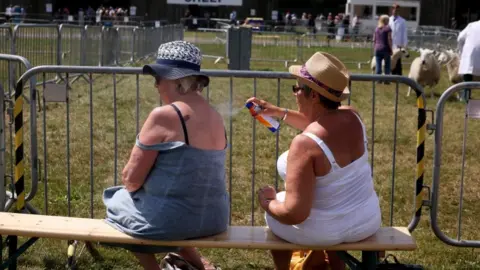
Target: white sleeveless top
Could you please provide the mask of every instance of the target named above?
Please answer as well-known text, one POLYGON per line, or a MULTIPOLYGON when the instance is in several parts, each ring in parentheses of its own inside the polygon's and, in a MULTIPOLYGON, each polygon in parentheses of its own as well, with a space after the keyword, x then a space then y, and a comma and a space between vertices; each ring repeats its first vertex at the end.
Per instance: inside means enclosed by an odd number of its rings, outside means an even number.
MULTIPOLYGON (((266 220, 273 233, 287 241, 299 244, 322 245, 333 245, 345 242, 356 242, 364 239, 374 234, 381 227, 381 214, 378 197, 374 189, 371 167, 368 160, 368 144, 365 127, 359 117, 355 113, 362 125, 365 148, 364 154, 359 158, 343 168, 336 163, 333 154, 325 143, 314 134, 305 132, 301 134, 314 140, 323 151, 331 164, 331 170, 326 176, 316 177, 314 200, 310 215, 303 223, 292 226, 281 224, 266 213, 266 220)), ((285 180, 288 150, 279 157, 277 164, 277 169, 281 177, 285 180)), ((284 201, 285 193, 281 192, 277 194, 277 200, 284 201)))

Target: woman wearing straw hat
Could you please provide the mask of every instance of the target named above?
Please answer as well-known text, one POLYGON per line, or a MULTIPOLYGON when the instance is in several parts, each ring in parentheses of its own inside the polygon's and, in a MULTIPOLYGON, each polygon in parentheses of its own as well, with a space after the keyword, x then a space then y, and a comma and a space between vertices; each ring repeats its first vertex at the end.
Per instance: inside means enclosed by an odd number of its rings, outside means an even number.
MULTIPOLYGON (((374 189, 371 169, 368 159, 366 129, 358 113, 350 106, 341 106, 341 102, 349 96, 349 75, 345 66, 335 57, 326 53, 317 52, 302 66, 293 66, 288 70, 298 81, 292 88, 298 107, 298 111, 280 108, 254 97, 247 100, 263 107, 263 114, 280 118, 287 124, 302 131, 291 143, 289 150, 281 155, 276 163, 279 174, 285 181, 285 192, 277 193, 273 187, 269 186, 260 189, 258 193, 259 204, 266 212, 266 221, 273 233, 283 239, 297 244, 326 246, 339 244, 343 242, 354 242, 362 240, 376 233, 382 223, 378 197, 374 189)), ((292 251, 272 251, 274 262, 277 270, 289 269, 292 251)), ((345 264, 331 265, 340 261, 334 253, 327 253, 332 269, 343 269, 345 264)))
MULTIPOLYGON (((135 237, 158 240, 179 240, 210 236, 226 231, 229 220, 229 200, 225 184, 225 151, 227 144, 223 119, 202 96, 201 92, 209 83, 209 78, 200 72, 201 54, 197 47, 184 41, 175 41, 163 44, 159 48, 156 63, 144 67, 144 73, 152 75, 155 79, 155 88, 165 105, 154 109, 149 115, 138 136, 129 160, 123 171, 122 179, 124 186, 114 187, 105 190, 103 199, 107 209, 107 222, 117 229, 135 237)), ((182 258, 198 269, 204 269, 209 263, 204 260, 194 248, 181 248, 129 245, 116 245, 132 251, 145 269, 160 269, 154 254, 177 250, 180 256, 170 253, 166 258, 182 258)))

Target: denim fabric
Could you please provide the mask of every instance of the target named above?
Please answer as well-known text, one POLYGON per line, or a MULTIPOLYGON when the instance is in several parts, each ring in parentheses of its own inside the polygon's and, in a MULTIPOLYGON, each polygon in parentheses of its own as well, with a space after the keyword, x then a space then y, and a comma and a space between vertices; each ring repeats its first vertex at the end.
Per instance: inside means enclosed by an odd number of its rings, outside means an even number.
MULTIPOLYGON (((226 150, 203 150, 192 147, 182 142, 170 142, 149 146, 143 145, 137 138, 136 145, 142 149, 158 151, 158 156, 142 188, 132 193, 128 192, 123 186, 112 187, 105 190, 103 196, 103 200, 107 210, 106 222, 122 232, 135 237, 157 240, 180 240, 210 236, 226 231, 229 220, 229 198, 226 190, 225 175, 225 158, 226 150)), ((163 253, 164 247, 150 247, 130 245, 114 245, 123 247, 132 251, 146 253, 163 253)))

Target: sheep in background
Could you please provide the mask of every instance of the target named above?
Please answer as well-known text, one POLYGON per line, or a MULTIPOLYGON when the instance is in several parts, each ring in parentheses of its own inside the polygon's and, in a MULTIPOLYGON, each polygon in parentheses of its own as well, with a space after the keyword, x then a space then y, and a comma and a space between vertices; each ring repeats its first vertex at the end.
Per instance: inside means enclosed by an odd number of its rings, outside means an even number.
MULTIPOLYGON (((391 58, 391 67, 395 67, 398 60, 399 59, 402 57, 407 58, 409 58, 410 54, 409 54, 408 50, 407 50, 403 48, 400 49, 396 48, 395 50, 394 48, 391 58)), ((372 73, 375 73, 376 69, 376 61, 374 56, 371 61, 371 67, 372 73)), ((384 61, 382 61, 382 69, 384 72, 384 61)))
MULTIPOLYGON (((428 86, 432 88, 437 85, 440 79, 440 64, 435 56, 436 52, 430 49, 419 49, 420 56, 414 59, 411 65, 409 75, 408 77, 416 82, 423 87, 428 86)), ((410 86, 408 91, 407 96, 410 96, 411 89, 410 86)), ((431 89, 431 95, 433 98, 433 89, 431 89)))
MULTIPOLYGON (((460 62, 460 57, 457 53, 450 49, 451 50, 443 51, 441 52, 438 58, 441 65, 445 65, 447 69, 449 77, 449 81, 453 84, 457 84, 458 83, 463 82, 463 76, 459 74, 458 73, 460 62)), ((480 76, 474 76, 474 81, 480 81, 480 76)))

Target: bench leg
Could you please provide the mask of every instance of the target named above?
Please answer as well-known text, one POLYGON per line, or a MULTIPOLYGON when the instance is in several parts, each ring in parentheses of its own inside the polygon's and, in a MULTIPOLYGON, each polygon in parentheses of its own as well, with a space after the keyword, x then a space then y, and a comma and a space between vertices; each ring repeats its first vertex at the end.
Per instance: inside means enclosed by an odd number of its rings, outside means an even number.
POLYGON ((14 259, 11 261, 10 260, 15 254, 17 251, 17 243, 18 237, 16 236, 8 236, 6 240, 7 241, 8 249, 8 254, 9 258, 6 262, 10 261, 10 265, 9 263, 8 268, 10 270, 16 270, 17 268, 17 262, 16 258, 12 258, 14 259))
POLYGON ((362 251, 362 269, 365 270, 375 270, 378 263, 378 252, 374 251, 362 251))
POLYGON ((17 249, 16 250, 17 240, 17 236, 11 237, 13 236, 9 236, 8 235, 7 240, 9 246, 9 250, 8 259, 4 262, 1 264, 0 269, 7 269, 11 270, 16 269, 16 262, 18 258, 19 257, 31 246, 39 239, 37 238, 31 238, 27 241, 21 246, 17 249), (14 242, 10 242, 13 238, 14 242))
POLYGON ((361 262, 347 252, 345 251, 337 251, 337 254, 340 258, 350 269, 355 270, 361 270, 361 262))

